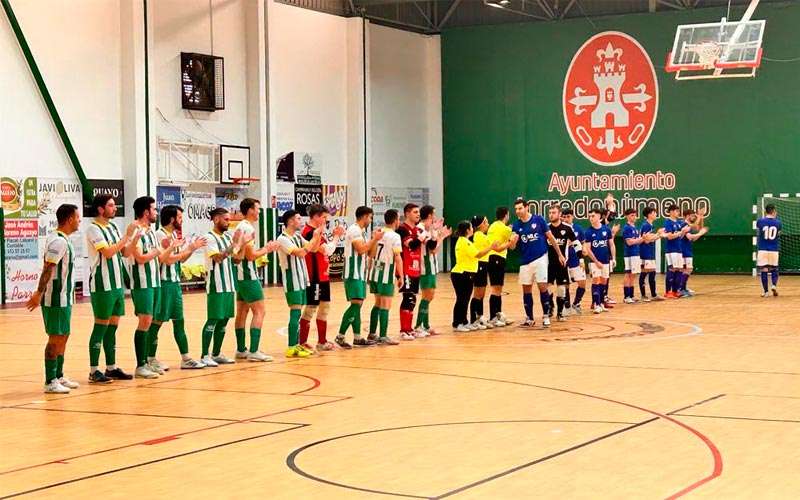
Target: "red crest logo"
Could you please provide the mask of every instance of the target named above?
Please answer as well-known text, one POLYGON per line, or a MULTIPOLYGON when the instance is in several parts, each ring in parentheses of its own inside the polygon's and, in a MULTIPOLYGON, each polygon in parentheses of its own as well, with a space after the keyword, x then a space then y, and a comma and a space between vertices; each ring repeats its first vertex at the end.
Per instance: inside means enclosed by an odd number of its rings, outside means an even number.
POLYGON ((642 46, 632 37, 622 32, 608 31, 593 36, 583 44, 573 57, 564 80, 563 101, 564 120, 571 140, 584 157, 597 164, 608 166, 619 165, 633 158, 645 145, 655 125, 658 107, 658 89, 655 71, 650 58, 642 46))

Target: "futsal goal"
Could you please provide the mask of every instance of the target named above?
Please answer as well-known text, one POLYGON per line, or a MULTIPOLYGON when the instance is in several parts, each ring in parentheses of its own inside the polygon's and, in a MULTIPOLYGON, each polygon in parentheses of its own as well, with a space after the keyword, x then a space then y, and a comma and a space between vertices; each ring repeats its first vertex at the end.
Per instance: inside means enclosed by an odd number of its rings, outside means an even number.
MULTIPOLYGON (((766 206, 771 204, 776 207, 777 215, 782 225, 782 229, 779 235, 779 245, 780 253, 779 268, 782 273, 800 273, 800 193, 782 193, 777 195, 765 194, 758 199, 758 203, 753 206, 753 228, 755 232, 757 219, 764 216, 766 206)), ((753 274, 757 272, 755 264, 756 254, 757 235, 753 235, 753 274)))

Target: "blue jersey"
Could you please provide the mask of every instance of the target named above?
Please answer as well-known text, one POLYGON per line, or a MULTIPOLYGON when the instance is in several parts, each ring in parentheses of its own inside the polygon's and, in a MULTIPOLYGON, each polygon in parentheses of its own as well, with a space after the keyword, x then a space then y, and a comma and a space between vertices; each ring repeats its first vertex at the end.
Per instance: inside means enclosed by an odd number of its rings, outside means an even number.
MULTIPOLYGON (((674 221, 668 218, 664 223, 664 230, 665 234, 675 233, 679 233, 686 224, 684 220, 676 220, 674 221)), ((673 239, 666 239, 665 252, 668 253, 682 253, 682 245, 681 240, 684 238, 677 238, 673 239)))
POLYGON ((524 222, 520 220, 515 221, 511 230, 519 236, 519 241, 518 245, 521 255, 520 264, 525 265, 534 261, 548 253, 548 247, 546 233, 549 232, 549 226, 541 216, 533 215, 528 221, 524 222))
POLYGON ((691 240, 685 236, 681 240, 681 245, 682 253, 683 257, 693 257, 692 240, 691 240))
POLYGON ((609 242, 612 237, 612 233, 607 225, 602 225, 598 228, 589 227, 584 233, 585 242, 590 244, 592 252, 597 260, 602 263, 605 264, 610 262, 610 253, 609 242))
MULTIPOLYGON (((640 255, 642 260, 656 260, 656 244, 654 240, 653 242, 649 243, 642 243, 640 246, 640 255)), ((653 230, 655 229, 653 225, 646 221, 642 225, 640 229, 640 235, 643 235, 656 232, 653 230)))
MULTIPOLYGON (((579 261, 577 253, 574 247, 570 246, 568 250, 568 258, 567 267, 571 269, 579 266, 579 261)), ((582 244, 584 240, 584 232, 582 228, 577 224, 573 224, 572 227, 574 234, 575 232, 576 240, 582 244)))
POLYGON ((636 239, 640 237, 640 232, 635 226, 630 224, 626 224, 623 229, 624 251, 624 256, 627 257, 640 256, 640 244, 629 245, 627 242, 628 239, 636 239))
POLYGON ((757 249, 764 251, 779 251, 779 234, 782 228, 782 225, 779 219, 771 217, 760 217, 755 225, 758 232, 757 243, 757 249))

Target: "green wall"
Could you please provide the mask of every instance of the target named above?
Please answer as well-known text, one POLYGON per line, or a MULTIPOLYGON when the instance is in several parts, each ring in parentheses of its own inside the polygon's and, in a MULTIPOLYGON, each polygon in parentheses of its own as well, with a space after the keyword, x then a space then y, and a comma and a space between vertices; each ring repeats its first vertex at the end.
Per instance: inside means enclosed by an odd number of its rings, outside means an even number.
MULTIPOLYGON (((716 9, 594 18, 595 29, 586 19, 450 29, 442 34, 444 166, 445 213, 451 223, 477 213, 493 214, 494 208, 522 195, 532 200, 602 198, 606 192, 560 194, 547 189, 552 174, 571 175, 661 171, 675 173, 676 186, 673 192, 628 192, 629 197, 667 197, 708 198, 711 208, 708 240, 697 243, 697 269, 709 272, 749 272, 752 266, 752 206, 762 193, 800 193, 800 62, 763 62, 755 78, 679 81, 662 69, 678 24, 718 21, 726 13, 716 9), (584 158, 570 140, 564 123, 562 100, 565 73, 575 52, 591 35, 612 29, 632 35, 647 50, 656 69, 660 100, 657 119, 650 139, 636 157, 618 166, 599 166, 584 158)), ((760 5, 753 18, 767 20, 764 41, 764 57, 774 59, 800 58, 800 2, 760 5)), ((730 18, 738 19, 744 9, 735 9, 730 18)), ((622 198, 627 192, 614 191, 616 198, 622 198)))

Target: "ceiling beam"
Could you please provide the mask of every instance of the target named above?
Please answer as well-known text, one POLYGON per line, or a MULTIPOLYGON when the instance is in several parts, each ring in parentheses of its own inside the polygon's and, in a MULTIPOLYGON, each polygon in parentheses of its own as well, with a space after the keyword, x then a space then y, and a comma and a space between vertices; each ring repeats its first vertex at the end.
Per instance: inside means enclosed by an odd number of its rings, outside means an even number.
POLYGON ((419 5, 415 0, 413 3, 416 8, 425 20, 431 29, 436 29, 436 25, 434 24, 430 18, 419 5))
POLYGON ((678 10, 685 10, 685 7, 667 0, 656 0, 658 4, 662 5, 678 10))
POLYGON ((461 3, 462 0, 454 0, 442 18, 437 27, 438 30, 441 30, 461 3))
MULTIPOLYGON (((559 19, 564 19, 576 2, 578 0, 570 0, 569 2, 561 13, 559 17, 559 19)), ((656 0, 652 0, 650 1, 654 1, 656 0)))
POLYGON ((551 20, 555 18, 555 14, 549 5, 545 0, 537 0, 537 3, 539 6, 551 20))

